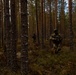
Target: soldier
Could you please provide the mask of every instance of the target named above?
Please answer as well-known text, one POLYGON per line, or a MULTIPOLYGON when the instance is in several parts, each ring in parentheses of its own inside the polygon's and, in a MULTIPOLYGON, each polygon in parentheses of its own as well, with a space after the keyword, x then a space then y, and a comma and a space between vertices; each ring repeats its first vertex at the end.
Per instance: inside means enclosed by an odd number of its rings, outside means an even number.
POLYGON ((51 35, 50 40, 52 40, 53 44, 53 48, 56 54, 57 53, 61 50, 61 48, 62 38, 61 37, 58 33, 58 30, 56 29, 54 29, 54 33, 51 35))
POLYGON ((33 43, 36 43, 36 34, 34 33, 32 37, 33 41, 33 43))

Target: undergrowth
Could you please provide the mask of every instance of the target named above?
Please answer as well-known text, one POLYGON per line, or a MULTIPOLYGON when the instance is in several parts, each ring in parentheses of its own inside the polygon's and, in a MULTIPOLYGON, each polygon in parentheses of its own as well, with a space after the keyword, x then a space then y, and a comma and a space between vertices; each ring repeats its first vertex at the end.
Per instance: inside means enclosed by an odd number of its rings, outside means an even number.
MULTIPOLYGON (((46 45, 42 50, 42 48, 38 46, 33 45, 31 46, 30 46, 28 51, 29 59, 29 74, 27 75, 76 75, 76 51, 74 50, 70 51, 69 47, 64 46, 63 48, 62 46, 62 50, 57 54, 53 54, 51 48, 50 47, 46 45)), ((21 71, 13 72, 11 70, 4 66, 0 66, 0 75, 21 75, 20 72, 21 71)), ((1 65, 3 61, 0 60, 0 65, 1 65)), ((19 66, 20 64, 20 58, 19 60, 19 66)))

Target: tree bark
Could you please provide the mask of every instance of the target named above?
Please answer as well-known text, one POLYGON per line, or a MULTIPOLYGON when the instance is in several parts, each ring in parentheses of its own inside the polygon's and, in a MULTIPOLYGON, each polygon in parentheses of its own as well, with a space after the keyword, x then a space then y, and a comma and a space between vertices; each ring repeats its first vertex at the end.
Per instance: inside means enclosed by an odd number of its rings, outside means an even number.
POLYGON ((72 27, 73 29, 72 20, 72 0, 69 0, 69 25, 70 37, 69 36, 70 40, 70 50, 73 50, 74 43, 73 41, 74 35, 73 36, 73 31, 72 27))
POLYGON ((10 5, 11 11, 11 31, 9 32, 11 32, 10 36, 11 44, 11 59, 12 57, 11 61, 12 61, 11 65, 13 70, 15 71, 17 67, 17 60, 16 56, 17 44, 17 39, 18 35, 17 37, 17 31, 16 18, 16 8, 15 10, 16 7, 15 0, 10 0, 10 3, 11 7, 10 5))
POLYGON ((28 26, 27 13, 27 0, 21 0, 21 48, 22 46, 21 53, 21 71, 22 75, 28 75, 28 26))
POLYGON ((55 0, 55 28, 58 29, 57 17, 57 4, 58 0, 55 0))
POLYGON ((6 53, 7 62, 7 66, 10 67, 11 67, 11 50, 10 43, 11 45, 10 38, 10 25, 11 27, 10 23, 10 19, 9 16, 10 18, 9 11, 9 0, 4 0, 4 26, 5 32, 4 30, 5 34, 4 32, 5 35, 4 36, 5 44, 4 42, 4 47, 6 47, 5 53, 6 53))
POLYGON ((41 13, 42 17, 41 15, 42 19, 41 21, 42 21, 41 23, 42 27, 42 48, 44 45, 44 33, 43 35, 44 31, 43 33, 43 0, 41 0, 41 13))
POLYGON ((2 46, 2 0, 0 0, 0 49, 2 46))
POLYGON ((38 46, 40 43, 39 32, 39 28, 38 24, 39 26, 38 19, 38 8, 37 10, 38 6, 37 0, 35 0, 36 10, 36 23, 37 27, 36 25, 37 30, 36 28, 37 32, 37 36, 38 46))

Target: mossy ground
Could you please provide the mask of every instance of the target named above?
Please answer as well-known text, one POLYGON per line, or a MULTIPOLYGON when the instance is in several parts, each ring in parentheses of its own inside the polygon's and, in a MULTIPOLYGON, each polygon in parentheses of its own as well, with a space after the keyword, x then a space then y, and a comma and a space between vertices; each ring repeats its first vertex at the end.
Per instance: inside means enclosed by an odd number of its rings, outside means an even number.
MULTIPOLYGON (((64 46, 63 46, 61 51, 57 54, 52 53, 52 51, 50 47, 51 46, 46 45, 43 49, 40 47, 33 44, 31 45, 33 46, 29 46, 28 52, 29 58, 29 75, 76 75, 76 50, 72 50, 72 51, 68 48, 70 47, 64 46)), ((6 69, 8 68, 4 66, 6 65, 2 66, 1 65, 5 63, 2 62, 4 61, 0 59, 0 70, 0 75, 21 75, 20 72, 20 70, 17 71, 17 73, 13 72, 9 69, 6 69)), ((18 57, 19 62, 18 60, 19 63, 18 63, 20 66, 20 61, 18 57)))
POLYGON ((30 51, 29 52, 29 56, 30 66, 29 64, 30 68, 30 74, 28 75, 76 75, 76 51, 74 50, 70 51, 69 47, 64 46, 63 48, 62 46, 62 50, 57 54, 53 54, 51 50, 51 48, 47 48, 47 47, 43 49, 34 49, 30 51))

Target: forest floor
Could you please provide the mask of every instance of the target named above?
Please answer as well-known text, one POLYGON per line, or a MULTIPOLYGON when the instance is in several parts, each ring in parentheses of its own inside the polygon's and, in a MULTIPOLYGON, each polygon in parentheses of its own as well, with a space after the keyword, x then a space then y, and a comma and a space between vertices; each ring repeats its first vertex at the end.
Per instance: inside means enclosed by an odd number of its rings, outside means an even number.
MULTIPOLYGON (((32 45, 33 46, 29 46, 28 52, 29 58, 29 74, 27 75, 76 75, 76 50, 74 50, 70 51, 69 47, 65 46, 63 46, 61 51, 57 54, 53 54, 51 50, 50 46, 46 45, 47 46, 42 49, 41 47, 40 47, 32 45)), ((6 68, 5 66, 1 66, 4 62, 5 61, 0 60, 0 75, 21 75, 19 71, 16 73, 14 73, 7 69, 6 68)), ((18 51, 17 56, 19 64, 20 62, 20 51, 18 51)), ((0 58, 1 59, 1 55, 0 58)))
POLYGON ((50 47, 48 46, 43 49, 33 47, 35 48, 33 50, 29 50, 29 56, 30 66, 29 64, 30 68, 30 73, 29 71, 30 74, 28 75, 76 75, 76 50, 74 50, 70 51, 69 47, 65 46, 63 46, 61 51, 57 54, 52 53, 52 51, 50 47))

